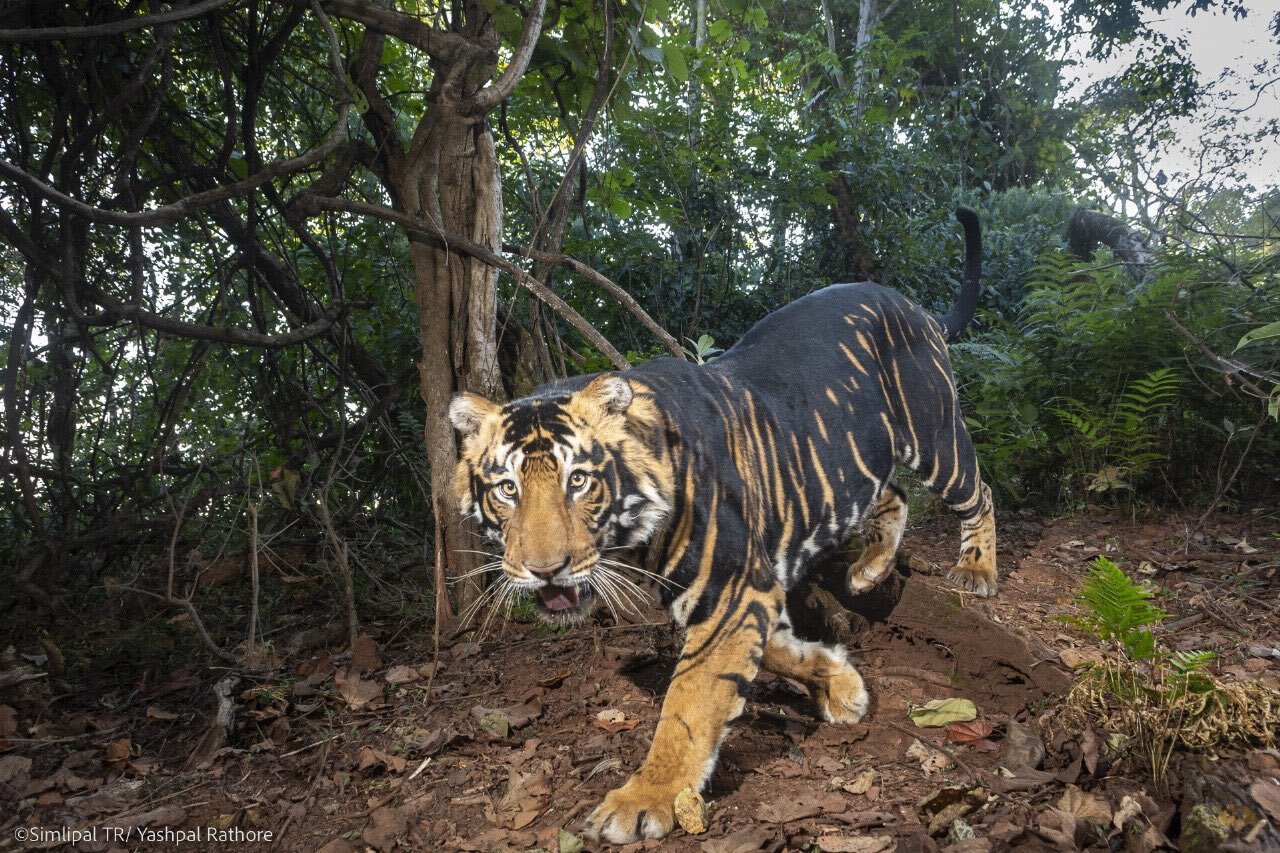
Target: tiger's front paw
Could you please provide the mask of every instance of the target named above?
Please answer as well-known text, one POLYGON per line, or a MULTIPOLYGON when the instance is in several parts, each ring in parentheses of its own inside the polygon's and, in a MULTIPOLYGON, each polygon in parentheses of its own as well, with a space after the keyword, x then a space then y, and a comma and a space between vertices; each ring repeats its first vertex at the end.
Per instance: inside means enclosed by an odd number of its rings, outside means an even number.
POLYGON ((851 666, 846 664, 844 670, 828 677, 827 681, 816 690, 816 698, 819 711, 824 720, 831 723, 848 724, 857 723, 865 717, 870 705, 870 698, 861 675, 851 666))
POLYGON ((665 837, 675 824, 674 803, 676 792, 642 783, 633 778, 622 787, 611 791, 586 820, 585 831, 589 837, 618 844, 625 844, 647 838, 659 839, 665 837))

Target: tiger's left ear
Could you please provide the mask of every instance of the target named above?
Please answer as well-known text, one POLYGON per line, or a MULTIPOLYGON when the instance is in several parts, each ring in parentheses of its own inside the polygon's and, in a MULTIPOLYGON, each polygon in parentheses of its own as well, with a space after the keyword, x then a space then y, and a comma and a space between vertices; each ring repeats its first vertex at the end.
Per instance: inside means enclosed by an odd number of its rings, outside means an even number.
POLYGON ((450 404, 448 414, 450 420, 455 429, 462 433, 464 437, 472 435, 478 430, 482 422, 488 417, 499 412, 499 406, 479 395, 465 392, 455 395, 450 404))
POLYGON ((625 412, 630 405, 634 395, 633 390, 628 380, 619 375, 609 374, 603 374, 591 380, 581 392, 586 398, 591 399, 607 411, 619 414, 625 412))

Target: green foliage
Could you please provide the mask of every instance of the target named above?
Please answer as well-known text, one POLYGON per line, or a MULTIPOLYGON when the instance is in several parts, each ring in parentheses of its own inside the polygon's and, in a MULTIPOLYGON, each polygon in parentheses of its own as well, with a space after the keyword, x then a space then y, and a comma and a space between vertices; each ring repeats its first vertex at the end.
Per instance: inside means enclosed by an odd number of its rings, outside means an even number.
POLYGON ((1131 660, 1147 660, 1156 656, 1155 637, 1146 627, 1167 617, 1167 612, 1151 603, 1153 592, 1129 579, 1117 565, 1105 557, 1099 556, 1094 560, 1084 584, 1074 600, 1085 609, 1081 616, 1066 617, 1066 621, 1104 640, 1115 640, 1131 660))
MULTIPOLYGON (((1242 449, 1257 418, 1257 402, 1245 395, 1227 394, 1205 382, 1189 343, 1172 332, 1167 314, 1174 311, 1193 336, 1225 352, 1224 329, 1280 301, 1280 281, 1245 287, 1200 258, 1169 253, 1160 255, 1148 278, 1137 284, 1106 254, 1086 263, 1051 245, 1031 270, 1020 300, 981 314, 986 326, 951 347, 970 432, 993 485, 1014 500, 1067 506, 1101 498, 1158 499, 1171 484, 1179 490, 1178 499, 1216 489, 1221 472, 1211 463, 1225 451, 1242 449), (1188 365, 1199 381, 1187 376, 1188 365)), ((1260 460, 1279 460, 1276 435, 1260 434, 1250 447, 1260 460)))
MULTIPOLYGON (((1236 345, 1234 353, 1252 344, 1267 341, 1273 341, 1280 337, 1280 321, 1276 321, 1251 330, 1243 336, 1236 345)), ((1267 400, 1267 407, 1268 415, 1274 420, 1280 421, 1280 383, 1276 383, 1271 390, 1267 400)), ((1280 359, 1272 359, 1273 364, 1280 359)))
POLYGON ((699 364, 704 364, 723 350, 715 345, 715 339, 710 334, 702 334, 697 340, 687 339, 690 345, 685 350, 689 357, 699 364))
POLYGON ((1274 744, 1279 719, 1273 691, 1253 683, 1222 684, 1208 668, 1215 658, 1213 652, 1193 650, 1169 652, 1159 648, 1150 627, 1169 615, 1151 603, 1153 592, 1130 580, 1113 562, 1098 556, 1075 599, 1083 613, 1061 618, 1101 640, 1115 642, 1122 655, 1092 665, 1078 678, 1062 708, 1055 713, 1056 721, 1077 732, 1088 727, 1117 734, 1103 745, 1115 764, 1127 763, 1134 770, 1148 773, 1157 786, 1163 785, 1173 752, 1179 749, 1208 749, 1220 744, 1274 744))
POLYGON ((1179 398, 1178 390, 1180 381, 1173 368, 1160 368, 1131 382, 1106 410, 1099 409, 1096 404, 1067 397, 1053 411, 1072 432, 1070 443, 1077 470, 1084 470, 1088 491, 1101 493, 1121 489, 1132 490, 1133 486, 1124 477, 1137 477, 1167 457, 1167 452, 1158 448, 1160 436, 1157 430, 1179 398))

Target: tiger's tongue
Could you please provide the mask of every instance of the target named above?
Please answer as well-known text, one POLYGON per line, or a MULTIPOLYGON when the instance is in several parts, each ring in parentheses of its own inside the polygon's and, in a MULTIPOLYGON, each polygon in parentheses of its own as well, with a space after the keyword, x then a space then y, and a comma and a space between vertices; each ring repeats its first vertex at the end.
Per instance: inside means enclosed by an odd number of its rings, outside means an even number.
POLYGON ((579 601, 579 593, 576 587, 567 588, 549 585, 539 589, 538 593, 545 606, 552 611, 560 611, 578 605, 579 601))

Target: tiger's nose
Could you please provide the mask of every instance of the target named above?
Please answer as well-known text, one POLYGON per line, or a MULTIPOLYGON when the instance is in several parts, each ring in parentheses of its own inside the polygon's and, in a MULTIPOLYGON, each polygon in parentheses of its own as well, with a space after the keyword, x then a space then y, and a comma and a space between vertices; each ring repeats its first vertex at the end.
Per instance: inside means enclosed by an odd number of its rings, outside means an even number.
POLYGON ((556 561, 538 562, 526 562, 522 565, 524 569, 535 576, 547 579, 551 577, 568 565, 570 561, 567 556, 561 560, 556 561))

